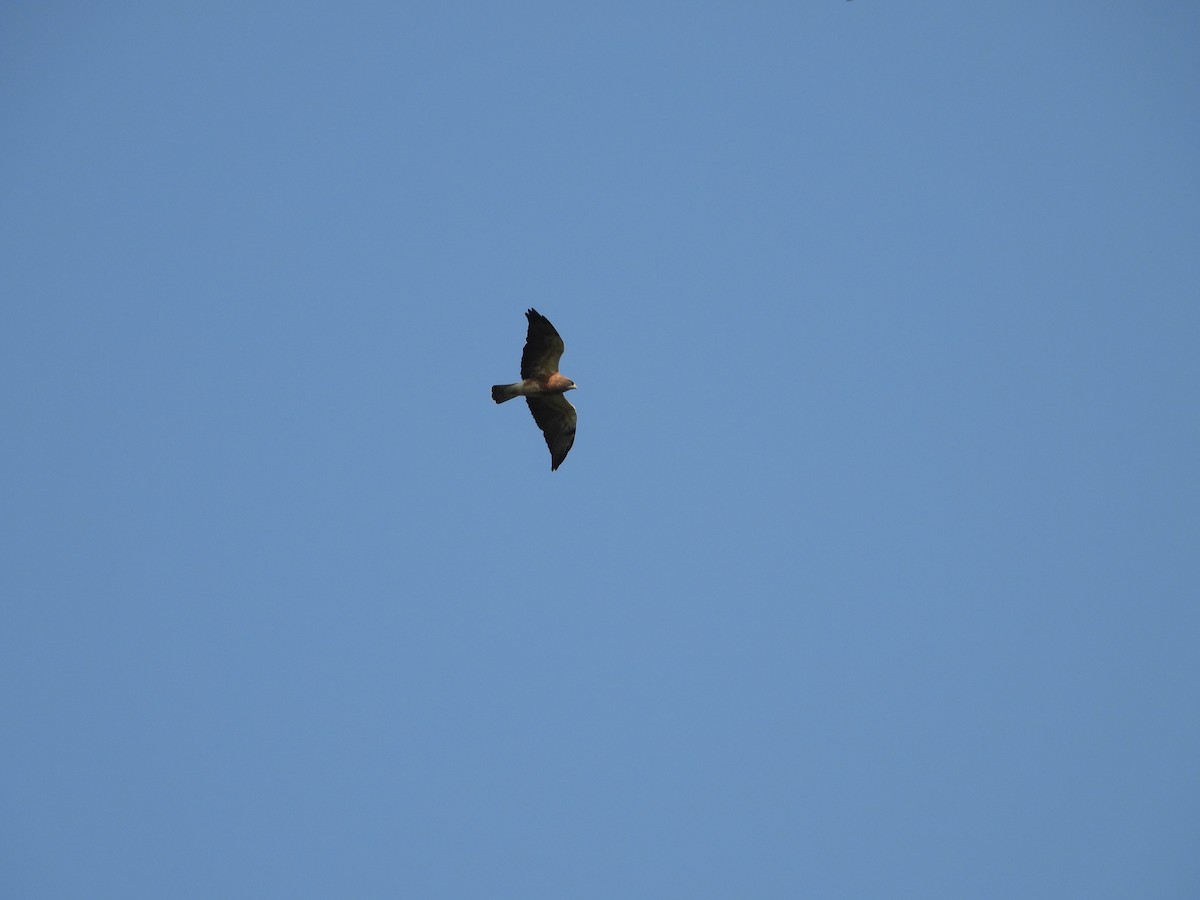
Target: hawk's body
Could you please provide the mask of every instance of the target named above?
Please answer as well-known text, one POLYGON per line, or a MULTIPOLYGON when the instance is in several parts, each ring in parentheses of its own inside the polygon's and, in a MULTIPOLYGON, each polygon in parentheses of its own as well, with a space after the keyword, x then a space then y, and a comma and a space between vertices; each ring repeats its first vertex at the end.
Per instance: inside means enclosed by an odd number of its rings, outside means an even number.
POLYGON ((535 421, 542 431, 551 454, 552 470, 556 470, 565 458, 573 443, 576 430, 576 410, 564 397, 565 392, 576 388, 575 383, 558 372, 559 361, 564 351, 563 341, 551 323, 533 308, 526 312, 528 323, 527 339, 522 355, 520 372, 522 380, 513 384, 492 386, 492 399, 498 404, 518 396, 524 396, 535 421))

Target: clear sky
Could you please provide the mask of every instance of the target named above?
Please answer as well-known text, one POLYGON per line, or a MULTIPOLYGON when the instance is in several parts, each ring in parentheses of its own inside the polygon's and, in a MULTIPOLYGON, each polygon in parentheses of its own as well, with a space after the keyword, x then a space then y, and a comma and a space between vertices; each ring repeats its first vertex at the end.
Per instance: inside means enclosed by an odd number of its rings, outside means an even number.
POLYGON ((0 375, 3 536, 0 566, 0 895, 15 898, 1088 898, 1196 898, 1200 889, 1200 4, 1165 2, 260 3, 6 3, 0 12, 0 375), (493 405, 489 385, 515 379, 530 305, 558 326, 580 419, 575 449, 557 472, 524 404, 493 405))

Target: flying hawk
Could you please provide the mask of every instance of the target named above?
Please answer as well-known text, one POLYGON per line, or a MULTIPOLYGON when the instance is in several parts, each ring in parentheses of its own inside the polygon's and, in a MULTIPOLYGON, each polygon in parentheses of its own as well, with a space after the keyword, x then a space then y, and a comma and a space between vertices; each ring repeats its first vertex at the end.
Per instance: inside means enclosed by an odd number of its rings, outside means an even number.
POLYGON ((576 410, 564 397, 565 392, 576 388, 575 383, 558 372, 558 365, 564 349, 563 341, 554 327, 546 318, 532 308, 527 311, 528 333, 521 360, 520 372, 522 380, 518 383, 492 386, 492 399, 498 404, 523 395, 535 420, 542 432, 550 451, 553 471, 564 461, 573 444, 576 431, 576 410))

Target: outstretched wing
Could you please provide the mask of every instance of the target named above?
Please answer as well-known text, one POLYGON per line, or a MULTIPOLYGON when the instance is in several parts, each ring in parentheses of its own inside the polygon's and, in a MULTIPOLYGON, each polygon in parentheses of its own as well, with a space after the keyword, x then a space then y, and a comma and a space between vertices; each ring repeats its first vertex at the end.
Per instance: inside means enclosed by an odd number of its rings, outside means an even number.
POLYGON ((560 359, 564 351, 563 341, 554 327, 547 319, 532 308, 527 311, 528 325, 527 340, 523 350, 520 373, 522 379, 535 378, 543 378, 558 371, 560 359))
POLYGON ((552 471, 557 469, 566 457, 574 442, 576 430, 576 410, 562 393, 526 397, 529 408, 538 426, 543 433, 552 457, 552 471))

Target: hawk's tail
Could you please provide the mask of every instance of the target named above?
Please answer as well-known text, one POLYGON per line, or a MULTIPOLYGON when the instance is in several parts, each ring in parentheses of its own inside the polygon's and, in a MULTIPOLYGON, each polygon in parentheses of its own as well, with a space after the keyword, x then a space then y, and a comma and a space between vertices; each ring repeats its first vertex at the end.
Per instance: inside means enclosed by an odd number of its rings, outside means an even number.
POLYGON ((492 399, 498 404, 519 396, 516 390, 518 385, 512 384, 510 385, 496 385, 492 386, 491 391, 492 399))

